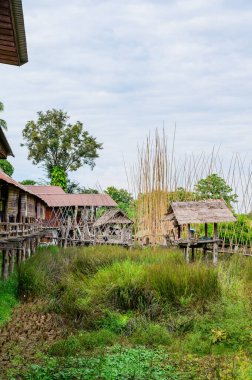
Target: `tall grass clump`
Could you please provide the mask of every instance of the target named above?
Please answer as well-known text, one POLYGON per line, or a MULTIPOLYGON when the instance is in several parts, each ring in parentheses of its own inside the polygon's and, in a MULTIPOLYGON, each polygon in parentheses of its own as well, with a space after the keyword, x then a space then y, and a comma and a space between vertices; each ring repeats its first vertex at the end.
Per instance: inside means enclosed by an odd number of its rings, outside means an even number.
POLYGON ((184 263, 177 264, 171 261, 169 265, 153 264, 149 265, 146 270, 146 281, 149 283, 150 287, 156 291, 164 301, 174 305, 187 305, 196 301, 203 304, 220 296, 220 287, 218 279, 218 272, 216 268, 207 266, 203 264, 197 264, 187 265, 184 263))

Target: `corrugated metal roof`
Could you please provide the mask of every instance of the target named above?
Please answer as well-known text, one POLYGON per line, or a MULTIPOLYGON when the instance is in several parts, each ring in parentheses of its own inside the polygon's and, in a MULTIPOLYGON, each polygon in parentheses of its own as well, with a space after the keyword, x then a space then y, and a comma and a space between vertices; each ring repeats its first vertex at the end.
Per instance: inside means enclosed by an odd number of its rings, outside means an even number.
POLYGON ((99 207, 116 207, 117 203, 108 195, 104 194, 68 194, 39 194, 38 196, 50 207, 60 207, 71 206, 69 207, 77 206, 92 207, 90 206, 99 207))
POLYGON ((62 194, 66 194, 63 189, 59 186, 45 185, 26 185, 25 187, 31 191, 35 194, 39 195, 48 194, 55 194, 53 195, 62 194))
POLYGON ((207 223, 230 222, 235 222, 236 219, 231 211, 226 204, 224 200, 219 199, 217 200, 191 201, 187 202, 172 202, 168 212, 164 219, 168 218, 170 214, 174 213, 174 217, 180 225, 191 223, 207 223))

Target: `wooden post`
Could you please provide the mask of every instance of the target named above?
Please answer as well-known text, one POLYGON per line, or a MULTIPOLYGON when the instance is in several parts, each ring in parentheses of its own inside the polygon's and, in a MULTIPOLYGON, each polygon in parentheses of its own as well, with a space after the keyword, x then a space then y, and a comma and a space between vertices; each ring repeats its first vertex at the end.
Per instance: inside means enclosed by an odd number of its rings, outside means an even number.
POLYGON ((178 225, 178 239, 182 238, 181 237, 181 227, 182 226, 178 225))
POLYGON ((19 266, 22 260, 22 249, 18 248, 20 249, 17 249, 16 254, 16 258, 17 266, 19 266))
POLYGON ((11 275, 14 273, 15 259, 15 255, 16 251, 13 249, 11 250, 10 251, 10 266, 9 270, 11 275))
POLYGON ((208 237, 208 225, 209 224, 205 223, 205 237, 208 237))
POLYGON ((26 258, 29 258, 31 254, 31 243, 30 239, 28 239, 26 244, 27 244, 26 254, 26 258))
POLYGON ((8 276, 9 266, 9 259, 8 250, 4 249, 6 250, 2 250, 2 279, 5 280, 6 280, 8 276))
POLYGON ((186 252, 186 256, 185 259, 186 257, 186 261, 188 264, 190 260, 189 253, 190 245, 188 242, 186 249, 185 254, 186 252))
POLYGON ((196 248, 192 247, 192 262, 196 261, 195 260, 195 249, 196 248))
POLYGON ((24 262, 26 258, 26 241, 23 241, 22 249, 21 258, 21 262, 24 262))
POLYGON ((191 237, 190 228, 190 224, 187 225, 188 235, 188 239, 189 241, 191 237))
MULTIPOLYGON (((215 242, 213 244, 213 264, 215 264, 216 265, 218 261, 218 244, 219 243, 215 242)), ((214 240, 218 239, 218 228, 217 223, 214 223, 214 237, 213 235, 214 240)))

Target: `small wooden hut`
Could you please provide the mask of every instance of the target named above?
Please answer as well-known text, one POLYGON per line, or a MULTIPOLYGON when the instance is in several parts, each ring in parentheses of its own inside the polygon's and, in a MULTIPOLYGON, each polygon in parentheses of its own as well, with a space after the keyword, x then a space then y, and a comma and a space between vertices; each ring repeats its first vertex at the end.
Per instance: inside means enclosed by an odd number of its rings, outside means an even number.
POLYGON ((104 213, 93 225, 95 238, 95 243, 124 245, 125 246, 130 246, 132 243, 132 229, 133 221, 129 219, 127 215, 120 209, 113 209, 104 213))
POLYGON ((194 248, 202 248, 205 253, 209 250, 213 250, 213 262, 217 264, 218 256, 218 246, 221 241, 218 236, 218 223, 225 222, 235 222, 236 219, 231 211, 226 204, 224 200, 219 199, 217 200, 191 201, 185 202, 172 202, 167 213, 163 218, 163 222, 166 227, 166 235, 165 235, 168 245, 177 245, 185 250, 186 259, 189 263, 189 250, 192 249, 192 259, 194 259, 194 248), (193 224, 204 224, 204 236, 196 236, 194 229, 190 227, 193 224), (209 236, 208 231, 208 224, 213 223, 213 236, 209 236), (186 235, 182 234, 186 229, 186 235))

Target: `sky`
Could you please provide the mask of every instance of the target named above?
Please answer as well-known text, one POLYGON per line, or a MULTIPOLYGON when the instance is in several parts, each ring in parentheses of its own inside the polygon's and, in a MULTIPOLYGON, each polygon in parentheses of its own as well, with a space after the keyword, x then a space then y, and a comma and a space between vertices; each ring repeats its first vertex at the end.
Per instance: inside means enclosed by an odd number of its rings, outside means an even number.
POLYGON ((18 180, 45 178, 45 172, 27 160, 27 149, 20 146, 22 139, 22 130, 28 120, 36 120, 36 112, 54 108, 65 110, 70 116, 72 122, 81 121, 85 127, 104 147, 93 171, 85 166, 69 176, 84 186, 104 188, 108 186, 127 187, 125 168, 130 168, 137 159, 137 146, 142 146, 147 134, 163 128, 171 142, 176 123, 176 136, 175 151, 178 156, 190 153, 211 152, 213 145, 220 147, 223 157, 230 157, 234 151, 251 157, 252 123, 252 4, 249 0, 73 0, 37 1, 23 0, 29 62, 21 67, 0 65, 0 100, 5 104, 5 112, 0 116, 8 122, 7 136, 16 157, 10 160, 15 167, 14 178, 18 180))

